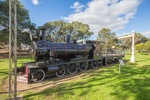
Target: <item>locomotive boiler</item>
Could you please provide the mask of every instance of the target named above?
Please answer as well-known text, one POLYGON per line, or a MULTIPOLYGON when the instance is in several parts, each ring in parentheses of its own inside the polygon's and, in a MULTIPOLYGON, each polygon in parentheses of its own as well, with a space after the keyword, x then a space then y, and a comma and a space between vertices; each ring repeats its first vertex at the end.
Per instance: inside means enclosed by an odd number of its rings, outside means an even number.
POLYGON ((75 58, 87 58, 92 59, 93 57, 93 55, 92 55, 95 48, 93 44, 81 44, 83 45, 77 44, 77 40, 71 41, 71 39, 70 35, 67 34, 65 38, 65 42, 59 42, 61 43, 57 42, 47 41, 46 42, 45 29, 42 29, 40 33, 40 40, 35 39, 38 38, 33 36, 32 35, 32 40, 33 40, 31 48, 31 52, 32 56, 35 60, 35 61, 39 62, 37 61, 44 61, 46 63, 52 63, 56 60, 55 59, 64 61, 68 61, 75 58))

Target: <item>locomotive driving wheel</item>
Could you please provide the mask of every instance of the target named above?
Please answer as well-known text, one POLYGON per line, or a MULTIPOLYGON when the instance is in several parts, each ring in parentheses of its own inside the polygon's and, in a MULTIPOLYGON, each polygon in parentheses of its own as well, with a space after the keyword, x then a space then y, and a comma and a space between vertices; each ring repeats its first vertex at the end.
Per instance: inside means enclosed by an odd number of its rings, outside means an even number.
POLYGON ((83 72, 84 70, 85 72, 88 67, 88 62, 81 62, 79 67, 79 71, 83 72))
POLYGON ((40 70, 36 70, 34 74, 34 80, 32 81, 36 82, 40 82, 44 80, 45 76, 45 72, 43 70, 39 69, 40 70))
POLYGON ((62 69, 59 70, 55 73, 57 77, 63 77, 64 76, 66 71, 64 67, 63 69, 62 69))
POLYGON ((78 71, 78 67, 77 64, 73 63, 75 64, 69 64, 67 71, 69 74, 74 74, 78 71))
POLYGON ((99 66, 99 61, 97 60, 93 60, 91 63, 92 68, 95 69, 99 66))

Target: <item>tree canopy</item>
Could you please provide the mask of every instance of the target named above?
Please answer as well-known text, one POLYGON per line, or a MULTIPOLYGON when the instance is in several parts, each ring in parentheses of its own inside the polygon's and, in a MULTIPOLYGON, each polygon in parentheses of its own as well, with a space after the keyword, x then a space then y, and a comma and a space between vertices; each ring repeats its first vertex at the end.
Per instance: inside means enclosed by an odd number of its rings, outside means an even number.
POLYGON ((70 34, 72 37, 72 39, 77 39, 77 40, 90 37, 90 36, 94 33, 90 31, 90 29, 89 25, 85 24, 82 23, 77 21, 70 23, 65 22, 61 20, 58 21, 48 22, 43 25, 42 27, 48 29, 50 34, 52 34, 52 35, 56 42, 57 41, 62 42, 63 40, 64 35, 66 34, 70 34))
POLYGON ((137 52, 141 52, 144 48, 144 44, 142 43, 137 44, 135 45, 135 49, 139 51, 137 52))
POLYGON ((144 44, 145 50, 147 50, 149 53, 150 51, 150 41, 148 41, 144 44))
POLYGON ((117 44, 118 40, 116 35, 113 31, 112 33, 111 30, 107 28, 101 28, 103 29, 99 30, 97 40, 104 42, 105 42, 106 45, 107 43, 107 48, 112 48, 112 46, 115 46, 117 44))
MULTIPOLYGON (((0 1, 0 32, 1 30, 0 35, 1 35, 7 38, 3 39, 0 39, 0 40, 4 40, 2 41, 0 41, 1 42, 6 42, 8 41, 8 37, 9 23, 9 0, 2 0, 4 1, 0 1)), ((21 4, 19 0, 18 0, 17 5, 17 19, 18 33, 21 33, 22 29, 29 28, 29 27, 31 23, 30 18, 28 13, 28 9, 27 11, 22 4, 21 4)))
POLYGON ((135 49, 139 52, 144 51, 150 52, 150 41, 148 41, 144 43, 140 43, 135 45, 135 49))
MULTIPOLYGON (((149 40, 147 39, 149 38, 147 38, 140 33, 136 32, 135 35, 134 40, 135 38, 135 46, 137 44, 144 43, 149 40)), ((121 39, 122 43, 122 46, 127 49, 131 49, 132 41, 132 37, 128 38, 121 39)), ((137 45, 137 49, 139 46, 140 45, 137 45)), ((138 48, 138 50, 139 50, 139 49, 138 48)))

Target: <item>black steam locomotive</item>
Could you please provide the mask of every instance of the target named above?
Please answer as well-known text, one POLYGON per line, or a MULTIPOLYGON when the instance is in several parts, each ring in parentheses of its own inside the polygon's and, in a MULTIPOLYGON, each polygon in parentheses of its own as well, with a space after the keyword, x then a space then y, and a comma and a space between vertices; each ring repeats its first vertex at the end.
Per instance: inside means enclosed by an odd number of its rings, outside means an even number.
POLYGON ((65 75, 66 71, 70 74, 75 74, 78 70, 82 72, 86 70, 89 67, 94 68, 94 69, 98 67, 100 65, 108 63, 115 62, 120 58, 121 58, 125 55, 119 54, 114 55, 106 54, 102 54, 102 49, 100 45, 101 43, 98 41, 86 41, 86 43, 82 44, 78 44, 76 40, 72 41, 70 35, 66 35, 65 40, 65 42, 57 42, 47 41, 46 38, 45 29, 40 30, 40 34, 39 39, 36 34, 32 34, 31 37, 32 43, 31 50, 31 54, 35 61, 35 62, 24 63, 22 67, 19 69, 20 75, 19 77, 18 75, 18 81, 30 83, 32 81, 37 82, 41 82, 46 76, 50 76, 55 75, 59 77, 61 77, 65 75))

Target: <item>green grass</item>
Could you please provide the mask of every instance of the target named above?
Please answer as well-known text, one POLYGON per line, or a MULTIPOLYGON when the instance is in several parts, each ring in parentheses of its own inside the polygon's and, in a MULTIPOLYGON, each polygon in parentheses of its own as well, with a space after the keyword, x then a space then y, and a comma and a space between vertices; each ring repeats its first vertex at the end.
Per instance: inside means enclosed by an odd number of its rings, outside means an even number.
MULTIPOLYGON (((150 56, 142 54, 137 54, 135 55, 136 59, 136 63, 135 64, 129 63, 131 62, 126 62, 126 66, 122 67, 122 72, 120 75, 118 72, 118 64, 112 65, 109 67, 100 68, 100 69, 83 73, 85 77, 82 77, 76 80, 68 82, 68 83, 61 84, 55 87, 47 89, 37 93, 34 93, 30 92, 23 97, 27 100, 44 100, 42 99, 49 100, 150 100, 150 56)), ((127 55, 124 59, 129 61, 131 55, 127 55)))
MULTIPOLYGON (((2 88, 2 84, 3 84, 5 79, 8 79, 8 75, 9 69, 8 71, 9 67, 9 60, 5 58, 6 59, 0 59, 0 92, 6 92, 7 91, 3 91, 2 88)), ((18 67, 22 65, 23 62, 27 62, 31 61, 29 56, 26 56, 22 57, 18 57, 18 61, 17 65, 18 67)), ((1 100, 8 98, 8 94, 2 94, 0 93, 0 97, 1 95, 0 100, 3 99, 1 100)))
MULTIPOLYGON (((8 63, 9 65, 9 60, 7 59, 0 59, 0 80, 2 80, 2 79, 7 77, 8 75, 8 70, 9 67, 8 63)), ((18 57, 18 61, 17 65, 18 67, 22 65, 22 63, 31 61, 29 56, 25 56, 23 57, 18 57)))
MULTIPOLYGON (((129 62, 131 55, 129 55, 125 56, 124 61, 126 60, 125 65, 122 69, 121 73, 119 75, 118 70, 118 64, 111 65, 107 67, 100 68, 96 70, 91 70, 83 73, 82 77, 78 78, 74 80, 70 80, 70 81, 66 83, 60 84, 54 87, 48 88, 44 90, 39 92, 29 91, 30 92, 24 94, 24 99, 27 100, 150 100, 150 56, 142 53, 143 54, 136 53, 138 54, 135 54, 136 63, 133 63, 135 64, 129 62)), ((0 62, 0 66, 7 66, 5 67, 0 68, 0 79, 2 79, 7 76, 6 69, 8 65, 7 64, 7 59, 2 62, 4 63, 0 62)), ((25 61, 23 60, 25 59, 30 62, 30 60, 27 56, 27 58, 20 58, 18 61, 19 65, 20 64, 25 61)))

